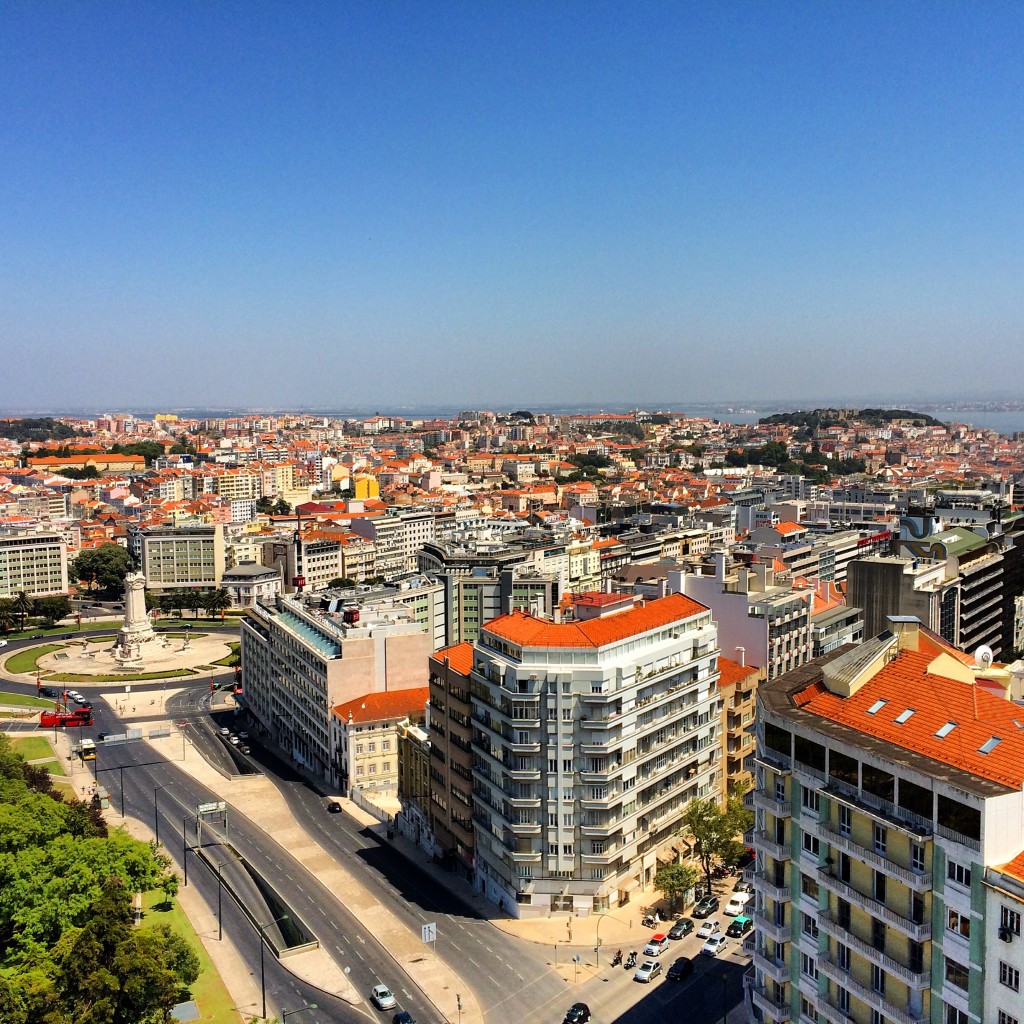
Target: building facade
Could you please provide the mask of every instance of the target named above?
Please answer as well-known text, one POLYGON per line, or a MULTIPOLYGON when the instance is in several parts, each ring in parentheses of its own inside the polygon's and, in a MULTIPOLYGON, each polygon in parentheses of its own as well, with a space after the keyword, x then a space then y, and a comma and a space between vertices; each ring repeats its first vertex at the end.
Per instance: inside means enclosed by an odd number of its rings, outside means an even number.
POLYGON ((67 559, 67 544, 58 534, 11 530, 0 532, 0 597, 13 598, 23 591, 32 598, 67 594, 69 585, 67 559))

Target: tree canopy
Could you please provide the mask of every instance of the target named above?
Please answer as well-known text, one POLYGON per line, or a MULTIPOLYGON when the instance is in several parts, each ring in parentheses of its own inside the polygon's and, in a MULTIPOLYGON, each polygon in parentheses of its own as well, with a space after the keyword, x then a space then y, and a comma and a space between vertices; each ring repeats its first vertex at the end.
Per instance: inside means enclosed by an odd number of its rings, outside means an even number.
POLYGON ((19 442, 69 439, 76 436, 78 432, 69 426, 50 417, 0 420, 0 436, 12 439, 19 442))
POLYGON ((683 895, 695 886, 698 872, 689 864, 670 864, 659 869, 656 873, 653 880, 654 888, 661 892, 665 898, 669 900, 669 913, 674 911, 677 898, 683 895))
POLYGON ((114 543, 106 543, 97 548, 83 550, 69 565, 69 575, 74 582, 86 584, 99 590, 122 592, 127 575, 133 567, 133 558, 126 549, 114 543))
POLYGON ((693 851, 706 876, 708 892, 711 888, 711 874, 716 862, 734 863, 744 847, 737 840, 753 824, 753 813, 743 805, 743 789, 736 789, 728 798, 724 809, 712 797, 690 801, 680 817, 685 831, 693 837, 694 842, 693 851))

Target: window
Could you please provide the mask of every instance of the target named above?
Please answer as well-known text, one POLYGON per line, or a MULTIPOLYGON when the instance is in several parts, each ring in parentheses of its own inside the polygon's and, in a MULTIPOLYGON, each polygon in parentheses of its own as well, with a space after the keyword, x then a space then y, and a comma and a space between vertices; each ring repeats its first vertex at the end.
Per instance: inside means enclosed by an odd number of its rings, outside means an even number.
POLYGON ((1021 914, 1005 906, 1001 906, 1000 927, 1008 930, 1014 934, 1021 935, 1021 914))
POLYGON ((872 991, 882 995, 885 993, 886 977, 885 971, 877 965, 871 964, 871 985, 872 991))
POLYGON ((838 811, 838 829, 840 834, 846 836, 850 836, 852 832, 852 812, 851 808, 845 805, 840 805, 838 811))
POLYGON ((573 717, 573 707, 564 707, 562 710, 562 720, 567 722, 572 721, 573 717))
POLYGON ((881 903, 885 903, 886 897, 887 879, 885 873, 875 870, 873 878, 873 892, 875 900, 881 903))
POLYGON ((801 953, 801 973, 817 981, 818 975, 818 971, 815 958, 812 957, 805 953, 801 953))
POLYGON ((548 758, 548 772, 557 772, 558 768, 558 763, 557 758, 548 758))
POLYGON ((913 870, 920 872, 925 872, 925 850, 923 844, 911 843, 911 866, 913 870))
POLYGON ((801 874, 801 893, 817 903, 819 896, 819 887, 816 880, 807 875, 801 874))
POLYGON ((839 969, 846 972, 850 972, 850 948, 846 945, 842 943, 837 943, 836 952, 836 962, 839 969))
POLYGON ((915 713, 915 709, 910 709, 908 708, 895 718, 895 723, 900 724, 905 724, 915 713))
POLYGON ((1019 1024, 1018 1018, 1014 1017, 1002 1010, 998 1010, 997 1024, 1019 1024))
POLYGON ((1020 975, 1019 970, 1006 963, 1001 961, 999 968, 999 980, 1001 984, 1016 992, 1020 991, 1020 975))
POLYGON ((817 921, 814 915, 806 913, 801 913, 802 923, 802 932, 812 938, 817 939, 819 935, 819 930, 817 921))
POLYGON ((567 759, 563 759, 562 764, 562 768, 563 772, 568 773, 572 773, 572 759, 571 758, 567 759))
POLYGON ((574 821, 572 813, 564 813, 562 816, 563 827, 573 827, 574 821))
POLYGON ((947 879, 955 883, 964 887, 969 888, 971 884, 971 872, 970 868, 953 861, 949 861, 947 865, 947 879))
POLYGON ((968 983, 969 973, 967 967, 946 957, 945 962, 945 979, 947 983, 966 992, 968 991, 968 983))
POLYGON ((367 743, 367 749, 369 753, 374 753, 376 750, 376 743, 372 741, 367 743))
POLYGON ((884 922, 877 918, 872 918, 872 947, 884 953, 886 945, 886 926, 884 922))
POLYGON ((804 831, 802 834, 802 844, 804 850, 816 856, 819 854, 819 839, 808 832, 804 831))
POLYGON ((850 1010, 850 996, 849 991, 844 988, 837 986, 836 995, 836 1005, 840 1012, 849 1016, 850 1010))
POLYGON ((786 784, 784 779, 778 778, 775 781, 775 802, 784 803, 786 799, 786 784))
POLYGON ((382 772, 387 773, 391 771, 391 761, 384 761, 382 767, 382 772))
POLYGON ((886 700, 878 700, 867 709, 867 714, 876 715, 880 710, 886 706, 887 702, 886 700))
POLYGON ((357 743, 355 746, 355 750, 356 754, 364 754, 364 747, 362 743, 357 743))
POLYGON ((970 1024, 968 1013, 948 1004, 945 1008, 944 1024, 970 1024))
POLYGON ((564 856, 571 857, 573 856, 573 846, 570 842, 570 844, 562 844, 562 853, 564 856))
POLYGON ((803 787, 801 791, 801 803, 803 808, 815 814, 819 813, 820 802, 819 793, 815 790, 803 787))
POLYGON ((548 825, 552 827, 557 827, 558 821, 557 812, 548 812, 548 825))
POLYGON ((968 915, 952 910, 948 910, 946 926, 947 930, 951 931, 966 939, 970 938, 970 920, 968 915))
POLYGON ((874 852, 884 856, 887 848, 887 828, 875 823, 873 832, 874 846, 874 852))
POLYGON ((362 764, 356 766, 356 773, 357 777, 363 776, 365 772, 365 768, 362 764))
POLYGON ((386 752, 390 750, 391 745, 390 740, 386 739, 382 741, 381 746, 382 751, 386 752))
POLYGON ((956 726, 956 723, 952 722, 946 722, 934 735, 938 738, 944 738, 950 734, 956 726))

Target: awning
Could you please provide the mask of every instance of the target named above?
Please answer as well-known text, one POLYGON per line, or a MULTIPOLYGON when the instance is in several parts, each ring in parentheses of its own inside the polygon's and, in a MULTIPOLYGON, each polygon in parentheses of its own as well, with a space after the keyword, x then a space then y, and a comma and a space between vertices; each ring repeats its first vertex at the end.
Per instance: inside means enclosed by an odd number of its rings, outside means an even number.
POLYGON ((618 885, 619 891, 624 892, 630 892, 638 888, 640 885, 639 879, 631 878, 618 885))
POLYGON ((674 863, 676 859, 675 853, 670 851, 663 852, 656 853, 656 859, 659 864, 666 865, 674 863))

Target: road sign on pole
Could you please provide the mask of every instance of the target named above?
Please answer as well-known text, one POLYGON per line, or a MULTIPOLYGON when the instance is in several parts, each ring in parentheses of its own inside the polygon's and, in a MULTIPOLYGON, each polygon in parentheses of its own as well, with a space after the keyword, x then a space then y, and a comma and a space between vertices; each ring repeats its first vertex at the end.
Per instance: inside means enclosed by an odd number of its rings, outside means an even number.
POLYGON ((436 922, 434 923, 429 923, 421 925, 421 940, 425 943, 436 941, 436 922))

